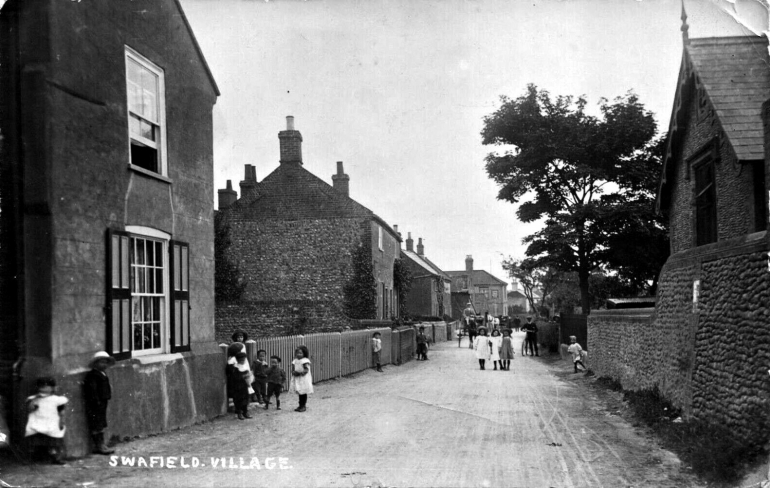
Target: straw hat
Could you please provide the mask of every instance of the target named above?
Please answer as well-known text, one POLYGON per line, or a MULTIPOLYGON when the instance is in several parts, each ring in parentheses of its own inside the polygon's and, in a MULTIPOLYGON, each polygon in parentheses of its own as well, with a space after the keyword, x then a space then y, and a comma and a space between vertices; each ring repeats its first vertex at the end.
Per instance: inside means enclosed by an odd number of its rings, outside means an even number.
POLYGON ((101 360, 107 360, 110 366, 115 364, 116 360, 105 351, 96 352, 89 363, 89 367, 93 367, 95 362, 101 360))

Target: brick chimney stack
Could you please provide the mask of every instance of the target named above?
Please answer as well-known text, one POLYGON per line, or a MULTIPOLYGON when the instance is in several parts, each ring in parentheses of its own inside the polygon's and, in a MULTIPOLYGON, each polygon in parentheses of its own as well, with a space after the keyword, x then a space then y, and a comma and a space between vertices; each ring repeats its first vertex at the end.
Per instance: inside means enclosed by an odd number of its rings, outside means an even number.
POLYGON ((424 247, 422 242, 422 238, 418 238, 417 250, 417 254, 420 256, 423 256, 424 254, 424 247))
POLYGON ((472 255, 467 255, 466 259, 465 260, 466 267, 466 271, 469 272, 473 271, 473 260, 472 255))
POLYGON ((240 182, 241 198, 243 198, 254 192, 256 190, 257 186, 256 170, 255 166, 246 163, 245 168, 245 176, 244 180, 240 182))
POLYGON ((237 192, 232 189, 232 184, 231 180, 227 180, 226 189, 218 189, 218 209, 222 210, 232 205, 237 199, 237 192))
POLYGON ((349 195, 349 184, 350 176, 344 173, 343 165, 343 161, 337 161, 337 173, 332 176, 333 185, 334 189, 348 197, 349 195))
POLYGON ((287 116, 287 129, 278 133, 280 144, 280 164, 295 164, 302 165, 302 152, 301 148, 303 139, 300 132, 294 129, 294 116, 287 116))
POLYGON ((413 249, 413 240, 411 237, 411 232, 409 232, 406 241, 406 249, 407 251, 414 252, 413 249))

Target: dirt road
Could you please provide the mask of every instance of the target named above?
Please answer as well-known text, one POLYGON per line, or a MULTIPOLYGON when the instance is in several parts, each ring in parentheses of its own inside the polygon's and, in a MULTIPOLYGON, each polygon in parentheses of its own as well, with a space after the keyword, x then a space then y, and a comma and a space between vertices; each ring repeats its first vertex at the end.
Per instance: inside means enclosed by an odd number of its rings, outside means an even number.
MULTIPOLYGON (((567 363, 546 358, 516 356, 511 371, 480 370, 472 352, 455 341, 432 347, 428 360, 386 367, 384 373, 368 371, 349 378, 318 384, 305 413, 296 413, 297 396, 284 394, 282 410, 256 411, 252 420, 239 421, 231 415, 202 425, 118 445, 118 457, 93 457, 70 462, 68 467, 40 466, 8 466, 0 471, 0 480, 15 486, 141 486, 390 487, 687 487, 698 486, 693 477, 682 470, 676 456, 660 449, 621 418, 610 414, 590 390, 579 387, 567 363)), ((516 333, 514 341, 522 341, 523 333, 516 333)))

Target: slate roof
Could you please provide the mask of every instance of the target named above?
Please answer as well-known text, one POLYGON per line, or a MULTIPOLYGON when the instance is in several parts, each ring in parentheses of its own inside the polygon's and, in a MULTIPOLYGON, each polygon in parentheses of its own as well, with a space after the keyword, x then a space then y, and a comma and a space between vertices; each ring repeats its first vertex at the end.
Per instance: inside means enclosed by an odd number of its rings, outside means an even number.
POLYGON ((687 113, 688 101, 694 96, 698 82, 702 85, 721 123, 727 139, 740 161, 764 160, 764 140, 761 113, 762 104, 770 97, 770 58, 768 54, 768 41, 766 37, 752 36, 735 37, 690 39, 684 47, 676 93, 667 136, 667 144, 657 195, 656 208, 660 211, 670 205, 667 184, 673 177, 676 162, 672 160, 678 156, 677 148, 688 118, 695 115, 687 113))
POLYGON ((770 57, 768 56, 767 39, 755 37, 717 38, 692 39, 685 49, 691 60, 692 64, 712 103, 731 144, 737 155, 739 160, 764 160, 764 141, 761 114, 761 106, 770 96, 770 57))
MULTIPOLYGON (((507 285, 507 283, 495 277, 489 273, 483 270, 471 270, 471 279, 474 286, 483 285, 507 285)), ((470 273, 466 270, 462 270, 458 271, 446 271, 445 273, 452 278, 457 277, 466 276, 470 273)))
POLYGON ((437 266, 424 256, 420 256, 420 255, 412 251, 402 249, 401 254, 408 257, 414 262, 422 268, 428 273, 435 276, 440 276, 440 277, 449 279, 451 277, 437 267, 437 266))
POLYGON ((311 173, 299 164, 282 164, 260 182, 250 194, 243 196, 225 210, 236 220, 266 220, 271 219, 288 221, 310 219, 357 218, 370 218, 376 221, 401 242, 396 232, 382 219, 370 210, 349 197, 336 190, 332 186, 311 173))

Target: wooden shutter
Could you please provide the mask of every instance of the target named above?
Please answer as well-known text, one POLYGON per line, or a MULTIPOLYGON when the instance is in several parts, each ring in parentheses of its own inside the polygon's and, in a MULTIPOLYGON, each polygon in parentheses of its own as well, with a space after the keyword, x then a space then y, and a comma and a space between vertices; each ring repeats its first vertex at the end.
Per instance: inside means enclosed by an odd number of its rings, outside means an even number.
POLYGON ((106 351, 117 360, 125 359, 131 357, 131 299, 130 276, 130 238, 127 232, 107 230, 107 289, 106 322, 106 351))
POLYGON ((172 240, 169 245, 169 256, 171 311, 170 342, 171 352, 181 352, 190 350, 190 318, 189 269, 189 244, 172 240))

